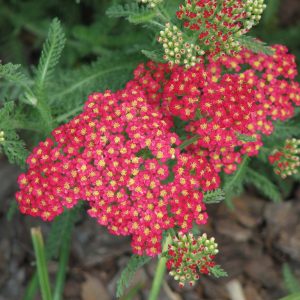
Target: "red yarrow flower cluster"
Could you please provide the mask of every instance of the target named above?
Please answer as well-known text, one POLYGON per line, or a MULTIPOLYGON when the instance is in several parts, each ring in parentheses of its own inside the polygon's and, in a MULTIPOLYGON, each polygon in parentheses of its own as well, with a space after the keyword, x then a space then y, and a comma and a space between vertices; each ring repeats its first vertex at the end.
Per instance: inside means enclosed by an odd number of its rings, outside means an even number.
POLYGON ((16 196, 21 212, 35 216, 39 216, 44 220, 50 221, 63 212, 64 208, 71 208, 80 200, 86 200, 90 207, 88 213, 115 235, 131 235, 133 252, 138 254, 157 255, 161 250, 162 232, 177 225, 185 232, 190 229, 194 220, 199 224, 206 223, 207 215, 202 201, 201 182, 197 178, 187 177, 193 166, 182 164, 185 174, 175 171, 174 182, 168 182, 170 161, 186 161, 179 152, 178 144, 181 142, 175 133, 171 133, 169 122, 163 119, 161 114, 153 109, 147 102, 142 91, 136 88, 127 88, 116 93, 107 92, 92 94, 86 103, 83 113, 53 131, 51 137, 37 146, 27 160, 29 171, 19 177, 20 190, 16 196))
POLYGON ((283 121, 294 116, 294 105, 300 105, 300 86, 292 80, 297 74, 294 56, 289 55, 285 46, 273 46, 274 56, 269 56, 244 50, 234 57, 224 56, 217 60, 201 61, 188 70, 178 66, 171 67, 167 64, 156 64, 152 62, 138 66, 134 73, 134 79, 127 84, 126 88, 115 93, 109 92, 92 94, 85 105, 83 113, 53 131, 51 136, 37 146, 27 160, 29 170, 19 177, 20 190, 16 196, 21 212, 50 221, 66 208, 72 208, 80 200, 86 201, 90 207, 88 213, 115 235, 131 236, 133 252, 140 255, 145 254, 153 256, 161 252, 162 233, 168 229, 176 227, 184 233, 189 231, 194 223, 205 224, 207 220, 202 193, 220 187, 220 172, 233 173, 244 156, 256 155, 262 145, 262 134, 272 134, 274 121, 283 121), (182 140, 193 140, 183 147, 182 140), (180 129, 175 121, 180 121, 180 129))
POLYGON ((133 82, 145 91, 151 105, 162 112, 171 123, 175 116, 186 122, 186 133, 191 137, 199 136, 197 140, 186 149, 196 159, 205 159, 217 173, 223 170, 229 174, 235 171, 243 155, 252 156, 257 155, 259 150, 262 146, 262 135, 270 135, 274 129, 273 121, 284 121, 294 116, 294 107, 300 105, 300 85, 292 79, 297 75, 294 55, 289 54, 286 46, 276 45, 272 47, 275 53, 271 56, 254 53, 248 50, 243 50, 233 57, 229 56, 223 56, 217 60, 211 60, 207 63, 201 62, 186 71, 183 67, 175 66, 171 67, 167 64, 155 64, 151 62, 139 66, 134 72, 135 78, 133 82))

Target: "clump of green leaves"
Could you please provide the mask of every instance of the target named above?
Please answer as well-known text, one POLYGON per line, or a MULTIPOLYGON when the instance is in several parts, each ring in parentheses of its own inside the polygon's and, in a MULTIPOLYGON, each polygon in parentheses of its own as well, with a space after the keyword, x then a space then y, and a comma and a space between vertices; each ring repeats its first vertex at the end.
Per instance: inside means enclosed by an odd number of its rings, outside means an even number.
POLYGON ((300 299, 300 283, 298 279, 296 278, 288 264, 284 264, 282 270, 285 288, 286 288, 289 294, 289 295, 280 299, 281 300, 296 300, 300 299))

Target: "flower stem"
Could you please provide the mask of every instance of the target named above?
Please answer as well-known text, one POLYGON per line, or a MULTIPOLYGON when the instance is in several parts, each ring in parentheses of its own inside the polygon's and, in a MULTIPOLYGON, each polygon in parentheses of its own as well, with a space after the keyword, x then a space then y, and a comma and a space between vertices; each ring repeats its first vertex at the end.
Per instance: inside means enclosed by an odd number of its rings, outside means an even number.
MULTIPOLYGON (((161 287, 163 280, 164 274, 165 274, 167 258, 161 255, 158 262, 156 270, 151 289, 149 297, 149 300, 157 300, 161 287)), ((169 242, 170 244, 171 239, 171 235, 169 234, 165 240, 162 251, 163 252, 167 251, 168 247, 169 242)))
POLYGON ((45 249, 42 235, 41 230, 40 228, 32 228, 31 231, 31 235, 34 249, 35 253, 37 267, 38 281, 39 279, 40 288, 43 300, 52 300, 50 284, 46 260, 45 249))
POLYGON ((68 215, 69 219, 69 223, 70 223, 67 229, 67 234, 65 234, 65 238, 62 242, 60 253, 59 262, 59 266, 56 278, 53 300, 61 300, 64 288, 66 276, 67 268, 69 260, 71 241, 71 233, 73 226, 73 219, 72 221, 70 215, 68 215))

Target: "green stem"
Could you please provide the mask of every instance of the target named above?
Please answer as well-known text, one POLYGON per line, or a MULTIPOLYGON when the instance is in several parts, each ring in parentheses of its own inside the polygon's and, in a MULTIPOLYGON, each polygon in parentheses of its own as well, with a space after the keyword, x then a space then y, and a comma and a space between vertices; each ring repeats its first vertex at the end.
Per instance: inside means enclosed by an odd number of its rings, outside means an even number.
POLYGON ((58 116, 55 121, 58 123, 64 122, 65 121, 79 112, 81 112, 83 110, 83 106, 81 105, 77 107, 70 111, 69 111, 66 113, 58 116))
POLYGON ((31 231, 31 235, 34 249, 35 253, 37 267, 38 281, 39 279, 40 288, 43 300, 52 300, 50 284, 48 272, 46 259, 45 250, 42 234, 40 228, 32 228, 31 231))
POLYGON ((193 136, 193 137, 189 139, 184 141, 180 146, 179 144, 179 149, 182 150, 186 148, 188 146, 199 140, 200 136, 198 135, 197 135, 193 136))
POLYGON ((45 131, 47 135, 52 131, 54 124, 52 115, 50 109, 50 107, 43 102, 42 99, 38 99, 40 100, 37 103, 37 108, 40 114, 41 118, 41 119, 44 123, 43 126, 45 131))
MULTIPOLYGON (((69 261, 70 250, 71 242, 71 232, 73 225, 73 221, 71 226, 70 224, 70 226, 68 234, 66 234, 61 246, 59 261, 59 268, 56 277, 55 287, 53 300, 61 300, 64 289, 65 282, 68 263, 69 261)), ((69 217, 70 219, 70 216, 66 216, 69 217)))
POLYGON ((38 288, 38 283, 39 285, 38 279, 37 272, 35 272, 26 288, 24 296, 22 299, 25 300, 30 300, 34 299, 35 296, 38 288))
POLYGON ((11 124, 12 127, 17 130, 24 130, 38 132, 40 133, 41 132, 41 128, 35 123, 28 122, 21 120, 23 121, 17 120, 13 120, 11 124))
POLYGON ((149 21, 149 23, 154 25, 162 29, 166 28, 165 27, 164 25, 157 21, 151 20, 153 21, 149 21))
MULTIPOLYGON (((155 274, 153 281, 152 286, 149 297, 149 300, 157 300, 161 287, 163 280, 164 274, 165 274, 167 258, 161 255, 158 262, 155 274)), ((168 235, 164 243, 162 251, 163 252, 167 251, 169 243, 170 243, 171 239, 171 235, 168 235)))

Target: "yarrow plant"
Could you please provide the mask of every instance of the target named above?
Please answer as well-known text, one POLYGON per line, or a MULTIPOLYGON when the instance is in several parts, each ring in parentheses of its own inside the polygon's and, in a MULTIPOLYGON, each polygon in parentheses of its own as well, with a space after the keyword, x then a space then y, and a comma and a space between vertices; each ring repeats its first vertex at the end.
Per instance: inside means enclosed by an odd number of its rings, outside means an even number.
MULTIPOLYGON (((182 1, 173 19, 164 1, 144 1, 109 8, 108 16, 125 16, 133 24, 145 24, 155 31, 156 49, 142 52, 151 59, 136 64, 131 77, 122 87, 91 93, 84 104, 55 118, 51 114, 46 95, 47 86, 44 81, 48 66, 54 67, 63 48, 64 38, 58 21, 54 21, 49 34, 50 38, 45 44, 34 85, 22 73, 16 73, 18 68, 7 65, 0 70, 8 79, 17 78, 24 89, 23 102, 32 106, 42 122, 44 139, 34 148, 26 159, 27 169, 19 176, 16 197, 19 210, 23 213, 49 221, 64 219, 65 214, 77 207, 84 209, 113 235, 130 236, 133 255, 118 284, 117 295, 122 296, 132 274, 152 257, 158 256, 159 261, 149 299, 157 299, 165 268, 182 288, 186 283, 193 286, 202 275, 227 276, 217 262, 218 246, 213 237, 208 238, 202 226, 200 236, 191 233, 193 228, 207 223, 206 205, 232 196, 241 190, 245 174, 251 173, 247 180, 258 188, 263 185, 254 180, 264 181, 264 194, 269 197, 281 198, 275 184, 251 169, 250 159, 259 159, 263 150, 277 174, 283 178, 296 173, 299 166, 299 139, 288 139, 282 148, 269 147, 268 141, 277 133, 278 124, 294 117, 300 104, 300 85, 295 80, 297 73, 295 58, 284 45, 266 46, 261 42, 244 35, 260 20, 265 6, 264 1, 238 1, 190 0, 182 1), (55 49, 56 57, 51 57, 55 49)), ((23 146, 14 130, 8 137, 0 130, 0 143, 6 144, 5 153, 16 155, 13 145, 23 146)), ((51 300, 50 284, 46 284, 45 261, 38 268, 41 288, 47 290, 45 298, 51 300)), ((35 252, 40 253, 43 246, 40 235, 33 231, 35 252)), ((4 124, 10 124, 12 105, 3 108, 4 124)), ((67 260, 63 257, 60 271, 65 272, 67 260)), ((59 284, 57 295, 61 295, 63 284, 59 284)), ((73 84, 62 96, 77 87, 73 84)), ((68 222, 74 223, 76 218, 70 217, 68 222)))

